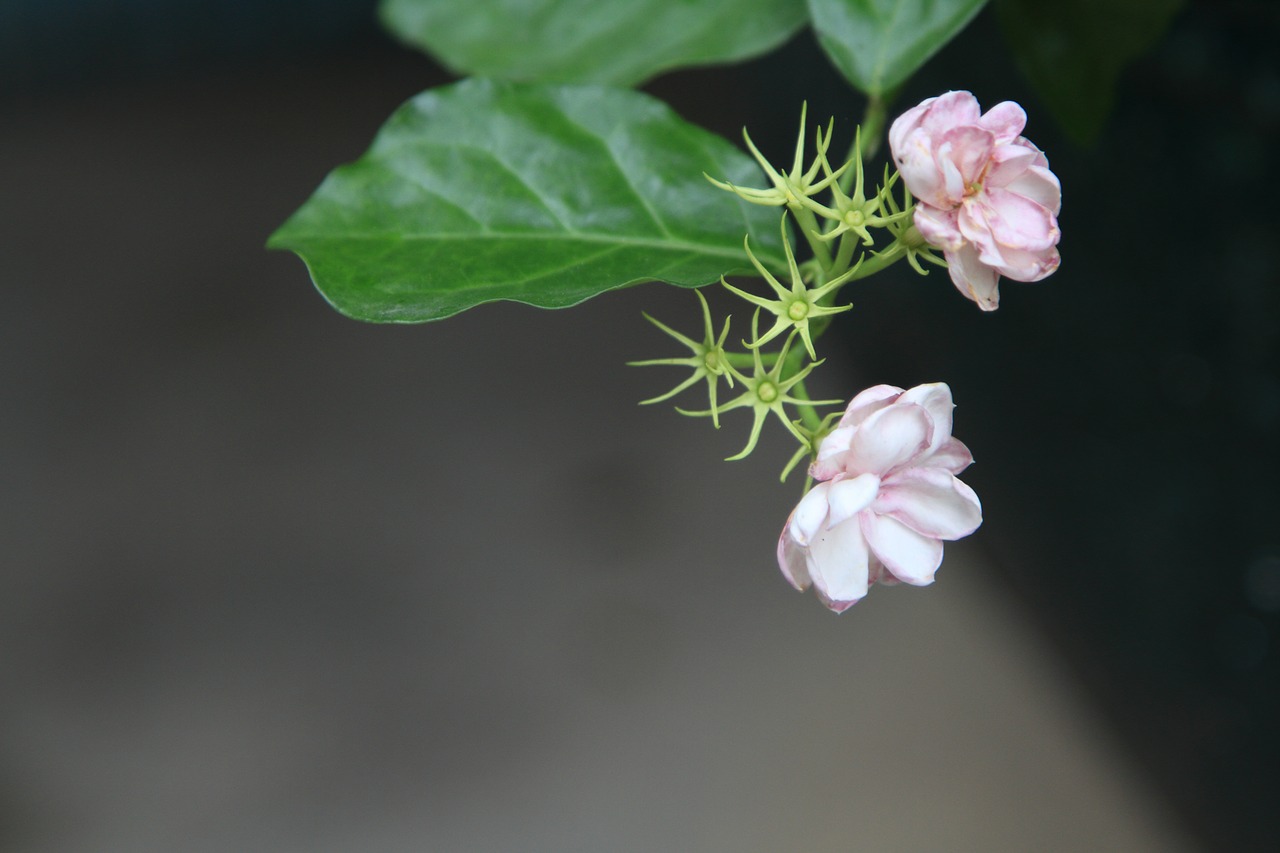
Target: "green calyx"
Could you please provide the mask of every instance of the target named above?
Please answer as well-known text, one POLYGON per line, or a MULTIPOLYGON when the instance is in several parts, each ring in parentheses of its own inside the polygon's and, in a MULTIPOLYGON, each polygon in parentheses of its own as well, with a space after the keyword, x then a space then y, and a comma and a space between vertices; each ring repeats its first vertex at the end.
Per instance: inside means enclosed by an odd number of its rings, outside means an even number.
MULTIPOLYGON (((804 438, 800 446, 788 462, 782 471, 779 480, 783 482, 800 462, 806 458, 816 459, 819 446, 824 438, 831 432, 838 419, 842 416, 843 412, 832 412, 811 429, 801 422, 795 424, 797 430, 804 438)), ((806 493, 812 481, 806 484, 806 493)))
POLYGON ((882 200, 885 210, 888 215, 887 226, 895 241, 886 249, 884 254, 894 253, 905 256, 908 263, 918 274, 927 275, 928 271, 920 264, 922 260, 931 264, 943 267, 947 265, 945 260, 937 255, 916 228, 913 221, 914 201, 910 192, 904 184, 902 189, 903 199, 900 206, 889 189, 893 181, 886 175, 885 191, 882 200))
POLYGON ((795 211, 800 209, 805 199, 825 190, 838 180, 843 168, 833 174, 829 168, 823 170, 823 165, 826 161, 826 152, 831 140, 833 121, 829 123, 825 135, 820 127, 816 132, 816 148, 818 152, 809 168, 805 170, 803 166, 807 104, 802 107, 800 127, 791 171, 784 173, 777 171, 764 157, 756 147, 744 127, 743 134, 745 143, 774 186, 768 189, 741 188, 703 174, 714 186, 734 193, 750 203, 768 206, 786 205, 795 211), (814 181, 820 170, 827 172, 820 180, 814 181))
MULTIPOLYGON (((820 405, 834 405, 844 402, 839 400, 811 401, 806 397, 793 394, 793 389, 802 395, 802 388, 796 388, 820 362, 812 362, 793 374, 785 375, 788 351, 797 333, 794 329, 785 342, 772 366, 766 370, 758 348, 753 349, 753 369, 751 375, 745 375, 730 365, 726 365, 728 375, 740 382, 745 389, 738 397, 718 407, 720 413, 739 408, 751 407, 753 415, 753 423, 747 444, 739 453, 725 460, 732 461, 743 459, 754 450, 764 423, 770 412, 774 413, 787 429, 808 448, 810 440, 800 426, 788 416, 785 407, 791 405, 810 408, 820 405)), ((686 415, 696 417, 717 416, 717 408, 714 404, 711 409, 700 411, 676 410, 686 415)), ((759 314, 758 310, 752 320, 753 335, 757 333, 759 314)))
POLYGON ((836 180, 830 183, 831 205, 823 205, 807 197, 800 203, 817 214, 835 224, 819 236, 823 240, 830 240, 850 232, 860 239, 864 247, 875 244, 869 228, 886 228, 910 215, 910 211, 889 212, 885 207, 885 197, 891 197, 893 184, 898 180, 898 173, 886 178, 881 187, 869 199, 865 194, 863 165, 861 151, 861 128, 855 132, 855 142, 851 152, 851 160, 834 173, 823 151, 820 156, 821 166, 827 179, 833 179, 852 165, 854 177, 853 187, 847 195, 836 180))
POLYGON ((656 397, 641 401, 641 406, 661 402, 671 398, 701 380, 707 382, 710 410, 715 428, 719 428, 717 397, 718 380, 723 377, 731 389, 735 383, 723 346, 728 334, 730 319, 726 317, 724 326, 718 337, 714 335, 708 304, 700 291, 694 291, 701 304, 704 323, 704 336, 701 342, 688 338, 645 313, 644 317, 666 334, 687 347, 692 354, 687 357, 628 362, 628 366, 654 366, 658 365, 691 367, 694 373, 669 391, 656 397))
POLYGON ((755 350, 789 329, 799 334, 811 359, 817 359, 810 328, 810 320, 841 313, 850 309, 851 305, 833 307, 823 302, 856 274, 858 266, 817 288, 807 288, 797 264, 786 231, 785 215, 782 222, 783 240, 790 276, 790 287, 783 286, 759 261, 750 248, 749 238, 743 241, 748 258, 773 291, 776 298, 770 299, 752 294, 735 287, 722 278, 721 283, 737 296, 774 315, 776 319, 770 330, 745 346, 755 350))

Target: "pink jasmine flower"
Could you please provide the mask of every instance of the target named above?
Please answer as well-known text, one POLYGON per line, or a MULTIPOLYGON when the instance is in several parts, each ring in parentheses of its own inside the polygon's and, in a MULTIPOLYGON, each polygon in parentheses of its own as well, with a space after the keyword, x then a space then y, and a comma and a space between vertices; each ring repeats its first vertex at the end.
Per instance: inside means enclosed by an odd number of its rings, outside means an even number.
POLYGON ((973 462, 967 446, 951 436, 953 401, 948 385, 936 382, 907 390, 882 384, 863 391, 852 400, 836 428, 822 440, 809 474, 819 482, 804 496, 787 521, 778 542, 778 563, 786 579, 800 591, 812 586, 829 609, 842 612, 863 597, 873 582, 929 585, 943 557, 943 541, 957 540, 973 532, 981 523, 981 505, 974 491, 955 477, 973 462))
POLYGON ((1021 136, 1027 117, 1018 104, 1004 101, 983 114, 971 92, 955 91, 927 100, 897 118, 888 132, 891 151, 907 189, 918 199, 913 224, 928 243, 943 250, 953 282, 960 292, 988 311, 998 307, 998 279, 1002 275, 1017 281, 1038 281, 1056 270, 1060 261, 1056 247, 1060 237, 1057 218, 1061 205, 1060 184, 1042 151, 1021 136))

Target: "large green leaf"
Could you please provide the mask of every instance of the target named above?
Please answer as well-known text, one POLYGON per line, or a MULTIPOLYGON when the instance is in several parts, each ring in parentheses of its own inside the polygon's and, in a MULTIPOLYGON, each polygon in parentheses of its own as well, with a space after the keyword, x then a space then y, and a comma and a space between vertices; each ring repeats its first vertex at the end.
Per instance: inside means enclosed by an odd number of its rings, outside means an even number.
POLYGON ((457 72, 497 78, 554 82, 593 82, 630 86, 675 67, 729 62, 760 54, 782 43, 803 25, 806 19, 804 0, 382 0, 379 12, 386 27, 405 42, 429 52, 457 72))
POLYGON ((883 96, 903 82, 961 30, 985 4, 986 0, 807 0, 814 28, 824 49, 837 67, 858 89, 871 96, 883 96))
POLYGON ((1090 144, 1096 139, 1114 104, 1116 83, 1124 67, 1151 47, 1167 28, 1175 13, 1184 5, 1183 0, 1054 0, 995 0, 995 11, 1017 62, 1057 120, 1077 143, 1090 144))
POLYGON ((765 181, 756 164, 724 139, 683 121, 661 102, 635 91, 602 87, 500 83, 475 79, 424 93, 401 107, 387 122, 364 157, 331 173, 312 197, 269 239, 269 247, 293 250, 305 261, 319 290, 342 314, 374 322, 418 322, 446 317, 486 301, 513 300, 543 307, 564 307, 629 284, 655 279, 686 287, 702 286, 729 272, 748 268, 742 237, 750 231, 753 247, 764 262, 784 267, 777 209, 751 206, 706 182, 703 172, 745 186, 765 181))

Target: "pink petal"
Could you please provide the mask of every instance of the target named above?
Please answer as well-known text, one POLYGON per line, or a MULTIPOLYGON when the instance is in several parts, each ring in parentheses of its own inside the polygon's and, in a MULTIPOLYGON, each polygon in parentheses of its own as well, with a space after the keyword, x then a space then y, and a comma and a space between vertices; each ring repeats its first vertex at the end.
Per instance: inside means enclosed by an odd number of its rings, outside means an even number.
POLYGON ((984 129, 994 134, 997 142, 1002 143, 1010 142, 1019 136, 1026 124, 1026 113, 1016 102, 1006 101, 996 105, 989 110, 979 119, 978 124, 984 129))
POLYGON ((966 244, 957 251, 945 253, 950 276, 957 289, 964 295, 975 302, 982 311, 993 311, 998 308, 999 300, 998 284, 999 276, 995 270, 981 263, 976 249, 966 244))
MULTIPOLYGON (((1047 209, 1029 198, 1003 188, 988 187, 981 196, 980 208, 993 237, 1003 247, 1033 251, 1043 250, 1057 244, 1060 238, 1056 217, 1047 209)), ((965 213, 973 206, 967 204, 960 214, 961 229, 963 234, 965 213)))
POLYGON ((965 444, 951 436, 936 451, 920 461, 920 465, 935 468, 940 468, 954 474, 959 474, 973 463, 973 457, 965 444))
POLYGON ((1011 249, 1003 250, 1004 263, 996 267, 997 272, 1014 280, 1027 282, 1038 281, 1053 273, 1060 264, 1060 257, 1056 247, 1043 251, 1033 252, 1011 249))
POLYGON ((1037 154, 1034 150, 1014 145, 999 145, 994 149, 990 164, 984 180, 984 187, 1004 187, 1021 176, 1036 163, 1037 154))
POLYGON ((901 143, 893 148, 893 156, 903 181, 914 196, 923 202, 943 206, 949 206, 943 174, 935 158, 935 140, 918 127, 906 136, 901 143))
POLYGON ((1043 207, 1056 216, 1061 210, 1061 188, 1057 177, 1044 166, 1031 166, 1015 179, 1005 184, 1004 189, 1029 199, 1043 207))
POLYGON ((907 137, 918 128, 930 105, 937 99, 929 98, 902 114, 891 124, 888 135, 890 148, 895 154, 904 147, 907 137))
POLYGON ((942 542, 919 534, 892 518, 885 516, 879 516, 872 512, 864 512, 859 516, 863 533, 872 552, 897 579, 913 585, 927 585, 933 582, 934 575, 942 560, 943 550, 942 542))
POLYGON ((920 202, 916 207, 913 219, 914 224, 928 244, 947 251, 954 251, 964 244, 964 237, 960 231, 957 224, 958 213, 954 210, 945 211, 920 202))
POLYGON ((788 582, 798 590, 803 591, 809 587, 811 583, 807 568, 807 560, 804 549, 795 543, 789 535, 790 520, 779 538, 777 549, 777 557, 780 570, 788 582))
POLYGON ((928 414, 921 406, 898 403, 873 414, 858 427, 851 444, 852 453, 847 470, 863 473, 883 474, 909 461, 927 448, 932 437, 933 424, 928 414))
POLYGON ((885 407, 891 403, 900 395, 904 393, 904 389, 892 385, 881 384, 866 389, 855 396, 850 402, 840 421, 841 426, 859 424, 873 413, 885 407))
POLYGON ((884 483, 872 507, 875 514, 894 518, 921 535, 934 539, 955 540, 972 533, 982 522, 981 503, 971 488, 941 468, 912 468, 895 474, 884 483))
POLYGON ((905 392, 900 399, 904 403, 912 403, 922 406, 930 415, 933 425, 932 437, 928 451, 929 455, 935 452, 951 437, 954 404, 950 388, 944 383, 931 383, 917 386, 905 392))
POLYGON ((969 186, 979 182, 992 157, 995 141, 992 133, 971 125, 952 128, 942 135, 941 143, 937 148, 936 159, 948 177, 947 184, 948 195, 953 203, 959 203, 964 197, 969 186), (958 175, 958 181, 953 181, 947 168, 947 164, 953 164, 958 175))
POLYGON ((841 610, 865 596, 868 587, 869 551, 859 521, 859 515, 843 523, 822 531, 815 539, 809 549, 808 571, 814 586, 828 606, 843 604, 841 610))
POLYGON ((936 139, 950 129, 958 126, 979 124, 981 112, 977 99, 968 91, 950 91, 932 100, 927 109, 920 119, 920 128, 936 139))

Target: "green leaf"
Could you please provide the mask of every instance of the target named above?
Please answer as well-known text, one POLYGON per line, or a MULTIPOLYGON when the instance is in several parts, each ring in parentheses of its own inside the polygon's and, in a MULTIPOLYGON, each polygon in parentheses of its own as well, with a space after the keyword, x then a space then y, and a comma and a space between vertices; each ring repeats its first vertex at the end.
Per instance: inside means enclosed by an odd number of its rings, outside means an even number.
POLYGON ((1182 0, 1058 0, 1048 3, 1038 0, 996 0, 995 11, 1016 61, 1060 124, 1076 142, 1085 146, 1095 141, 1114 105, 1116 84, 1123 69, 1157 41, 1183 4, 1182 0))
POLYGON ((662 103, 639 92, 595 86, 552 86, 469 80, 417 96, 391 116, 364 157, 331 173, 315 193, 269 240, 268 247, 293 250, 305 261, 319 290, 339 311, 353 318, 377 322, 418 322, 443 318, 487 301, 512 300, 543 307, 565 307, 628 284, 655 279, 686 287, 702 286, 749 265, 743 249, 744 232, 765 263, 785 268, 777 209, 753 206, 708 184, 703 172, 745 186, 765 181, 754 162, 722 138, 684 122, 662 103))
POLYGON ((552 82, 593 82, 627 86, 637 84, 663 71, 683 66, 731 62, 761 54, 783 43, 806 22, 804 0, 461 0, 382 0, 379 13, 385 26, 400 39, 431 54, 458 73, 498 78, 552 82))
POLYGON ((987 0, 808 0, 811 17, 821 45, 838 68, 855 87, 872 97, 882 97, 901 84, 959 32, 981 9, 987 0))

